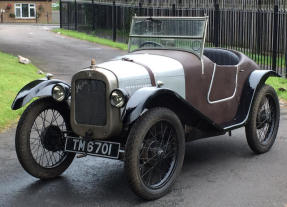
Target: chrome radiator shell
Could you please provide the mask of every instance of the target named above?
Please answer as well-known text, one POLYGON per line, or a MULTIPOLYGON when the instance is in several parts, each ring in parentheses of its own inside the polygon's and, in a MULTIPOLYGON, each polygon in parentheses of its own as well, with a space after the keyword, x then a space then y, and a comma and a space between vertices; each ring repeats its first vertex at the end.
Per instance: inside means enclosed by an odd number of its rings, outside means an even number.
POLYGON ((70 118, 71 125, 73 132, 82 137, 89 136, 96 139, 106 139, 120 134, 122 127, 122 121, 120 115, 120 109, 113 107, 110 103, 110 94, 112 90, 118 88, 118 82, 116 76, 111 72, 105 69, 97 68, 96 70, 88 69, 83 70, 75 74, 72 79, 71 96, 71 108, 70 113, 71 120, 70 118), (106 107, 106 118, 105 123, 99 125, 85 124, 77 122, 76 111, 76 103, 75 99, 76 95, 76 80, 96 80, 104 82, 106 89, 105 99, 106 107))

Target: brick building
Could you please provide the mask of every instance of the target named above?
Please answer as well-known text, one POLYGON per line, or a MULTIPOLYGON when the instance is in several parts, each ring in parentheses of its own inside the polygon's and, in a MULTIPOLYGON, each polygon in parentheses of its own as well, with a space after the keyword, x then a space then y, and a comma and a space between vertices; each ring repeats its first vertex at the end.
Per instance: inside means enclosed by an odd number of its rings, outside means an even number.
POLYGON ((0 0, 0 23, 51 23, 52 19, 52 10, 51 6, 52 2, 51 0, 0 0))

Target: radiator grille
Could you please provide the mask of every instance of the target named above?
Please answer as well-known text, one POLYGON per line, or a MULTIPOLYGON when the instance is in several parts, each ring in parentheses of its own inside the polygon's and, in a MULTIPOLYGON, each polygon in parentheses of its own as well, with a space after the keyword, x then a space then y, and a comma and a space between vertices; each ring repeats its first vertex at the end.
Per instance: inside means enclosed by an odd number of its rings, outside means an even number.
POLYGON ((75 119, 78 124, 96 125, 101 126, 106 125, 106 90, 106 86, 104 82, 99 80, 81 79, 75 80, 75 119))

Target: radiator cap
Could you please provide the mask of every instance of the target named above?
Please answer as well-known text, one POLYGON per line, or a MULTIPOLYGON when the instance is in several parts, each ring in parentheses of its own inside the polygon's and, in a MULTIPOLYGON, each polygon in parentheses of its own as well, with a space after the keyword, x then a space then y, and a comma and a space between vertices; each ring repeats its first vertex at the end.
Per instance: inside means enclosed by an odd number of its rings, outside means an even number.
POLYGON ((96 69, 96 62, 95 58, 92 58, 91 63, 90 69, 91 68, 92 69, 96 69))

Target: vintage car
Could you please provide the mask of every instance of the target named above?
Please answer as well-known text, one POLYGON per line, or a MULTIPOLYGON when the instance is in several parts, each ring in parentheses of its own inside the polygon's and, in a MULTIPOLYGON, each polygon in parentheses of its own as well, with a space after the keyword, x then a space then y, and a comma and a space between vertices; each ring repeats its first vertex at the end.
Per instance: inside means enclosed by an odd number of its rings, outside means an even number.
POLYGON ((182 168, 185 152, 185 143, 193 140, 227 134, 236 128, 245 127, 247 141, 251 149, 256 153, 266 153, 272 146, 276 138, 279 125, 280 111, 277 94, 273 88, 264 83, 269 76, 279 76, 273 71, 261 69, 256 63, 240 52, 217 48, 204 48, 208 17, 133 17, 129 39, 129 53, 125 55, 97 65, 93 59, 90 68, 83 69, 72 77, 71 85, 60 80, 48 78, 36 80, 23 87, 16 97, 12 106, 13 111, 33 100, 23 113, 17 127, 16 138, 16 150, 19 161, 25 170, 33 176, 42 179, 49 179, 58 176, 68 168, 77 153, 78 158, 90 155, 121 160, 125 162, 125 170, 130 186, 137 195, 148 200, 156 199, 166 194, 171 188, 182 168))

